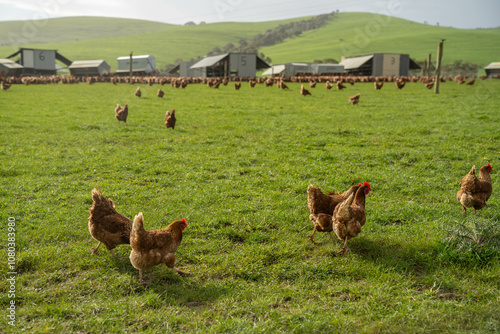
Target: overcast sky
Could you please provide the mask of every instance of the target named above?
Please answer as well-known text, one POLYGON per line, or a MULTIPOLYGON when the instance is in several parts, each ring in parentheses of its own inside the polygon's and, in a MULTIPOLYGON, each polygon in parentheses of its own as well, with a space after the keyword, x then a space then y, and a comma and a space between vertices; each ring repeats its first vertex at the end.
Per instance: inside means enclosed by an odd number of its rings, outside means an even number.
POLYGON ((222 21, 249 21, 253 22, 275 20, 328 13, 337 10, 344 12, 371 12, 399 17, 422 23, 459 28, 485 28, 500 27, 500 0, 338 0, 175 0, 15 0, 0 0, 0 21, 41 19, 57 17, 78 16, 104 16, 142 19, 175 24, 183 24, 189 21, 210 23, 222 21))

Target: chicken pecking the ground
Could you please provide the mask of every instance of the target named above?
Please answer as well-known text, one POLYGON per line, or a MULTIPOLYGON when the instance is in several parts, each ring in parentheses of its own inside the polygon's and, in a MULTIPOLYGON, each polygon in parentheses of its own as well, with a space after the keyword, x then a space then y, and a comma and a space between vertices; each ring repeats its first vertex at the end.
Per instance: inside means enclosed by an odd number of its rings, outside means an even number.
POLYGON ((490 174, 492 170, 492 166, 489 164, 481 167, 479 171, 479 177, 476 177, 475 172, 475 166, 472 167, 468 174, 463 177, 461 181, 461 188, 457 193, 457 200, 461 203, 463 208, 462 212, 465 214, 467 207, 473 207, 475 212, 485 207, 487 201, 490 197, 492 193, 492 186, 490 174))
POLYGON ((380 90, 383 86, 383 82, 374 82, 374 87, 376 90, 380 90))
POLYGON ((128 104, 124 104, 126 105, 122 108, 119 103, 115 109, 115 117, 118 121, 122 121, 126 124, 127 119, 128 115, 128 104))
POLYGON ((173 109, 171 113, 168 109, 165 116, 165 124, 166 128, 170 128, 174 129, 175 128, 176 118, 175 113, 175 109, 173 109))
POLYGON ((333 86, 330 82, 331 81, 326 81, 325 86, 326 89, 330 90, 333 86))
POLYGON ((103 197, 99 189, 94 189, 92 191, 93 204, 90 210, 89 222, 88 223, 89 231, 92 237, 99 242, 96 248, 94 248, 92 254, 96 254, 101 243, 110 251, 112 255, 116 258, 113 249, 122 244, 130 244, 130 234, 132 227, 132 221, 127 217, 118 213, 115 209, 114 203, 111 199, 103 197))
POLYGON ((136 96, 140 98, 142 95, 142 91, 141 93, 140 87, 138 87, 135 92, 135 96, 136 96))
POLYGON ((167 227, 163 229, 148 231, 144 229, 144 220, 142 212, 134 217, 132 230, 130 236, 130 242, 132 249, 129 257, 132 265, 139 270, 139 283, 146 284, 142 276, 143 271, 160 264, 164 264, 182 275, 188 275, 191 273, 182 271, 175 267, 175 253, 182 241, 182 234, 187 224, 185 219, 175 221, 167 227))
POLYGON ((164 91, 160 89, 158 89, 157 94, 157 95, 159 98, 163 98, 164 96, 164 91))
POLYGON ((342 80, 339 80, 338 82, 337 80, 336 87, 339 91, 340 90, 347 88, 345 87, 347 86, 343 85, 342 80))
POLYGON ((348 98, 348 102, 352 103, 354 105, 358 104, 359 102, 360 97, 360 93, 357 94, 348 98))
POLYGON ((311 95, 312 95, 309 90, 305 89, 303 83, 301 86, 300 94, 304 96, 311 95))
POLYGON ((338 253, 342 255, 348 250, 347 243, 348 240, 357 236, 361 231, 361 227, 366 223, 365 202, 365 197, 370 192, 371 188, 368 182, 365 182, 357 188, 356 194, 351 194, 348 199, 337 205, 333 213, 332 222, 334 231, 340 240, 344 241, 344 244, 342 248, 338 253))
POLYGON ((348 198, 351 194, 355 194, 360 185, 355 185, 343 193, 338 193, 330 192, 327 194, 323 193, 319 187, 317 188, 312 185, 309 185, 307 190, 308 198, 307 197, 310 214, 309 218, 313 222, 314 226, 312 234, 309 238, 310 242, 314 242, 313 239, 316 232, 328 232, 333 239, 330 232, 333 230, 332 219, 332 215, 336 206, 348 198), (327 214, 330 218, 326 217, 327 214))

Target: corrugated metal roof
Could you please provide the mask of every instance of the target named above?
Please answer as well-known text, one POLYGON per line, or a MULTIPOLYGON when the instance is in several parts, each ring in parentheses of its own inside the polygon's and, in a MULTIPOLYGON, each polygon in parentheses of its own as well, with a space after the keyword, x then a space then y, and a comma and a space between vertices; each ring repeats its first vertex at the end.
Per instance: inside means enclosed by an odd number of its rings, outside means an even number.
POLYGON ((286 67, 285 65, 275 65, 273 66, 262 73, 262 75, 267 75, 280 74, 285 71, 286 67))
POLYGON ((15 69, 22 69, 23 67, 23 66, 9 59, 0 59, 0 63, 6 67, 6 68, 15 69))
POLYGON ((500 62, 493 62, 491 63, 483 69, 500 69, 500 62))
MULTIPOLYGON (((153 57, 154 59, 154 56, 150 55, 139 55, 135 56, 132 56, 133 59, 140 59, 153 57)), ((130 56, 121 56, 123 57, 118 57, 117 60, 131 59, 130 58, 130 56)))
POLYGON ((229 55, 230 54, 222 54, 224 55, 219 55, 215 56, 207 57, 201 60, 190 67, 191 69, 196 68, 201 68, 213 66, 215 64, 229 55))
POLYGON ((69 67, 70 69, 77 68, 100 67, 99 66, 102 64, 106 62, 103 60, 87 60, 83 61, 74 61, 69 67))
POLYGON ((368 61, 374 57, 374 55, 366 55, 368 56, 363 56, 347 58, 340 62, 339 64, 344 65, 344 69, 346 70, 351 69, 355 69, 360 67, 368 61))

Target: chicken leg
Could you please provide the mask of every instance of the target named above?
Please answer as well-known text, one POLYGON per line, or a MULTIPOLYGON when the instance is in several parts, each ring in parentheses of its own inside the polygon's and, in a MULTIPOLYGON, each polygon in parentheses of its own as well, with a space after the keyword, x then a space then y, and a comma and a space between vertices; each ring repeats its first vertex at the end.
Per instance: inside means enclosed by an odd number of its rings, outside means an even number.
POLYGON ((348 239, 346 236, 343 247, 341 249, 337 254, 344 255, 345 255, 345 254, 349 249, 347 245, 347 241, 348 239))

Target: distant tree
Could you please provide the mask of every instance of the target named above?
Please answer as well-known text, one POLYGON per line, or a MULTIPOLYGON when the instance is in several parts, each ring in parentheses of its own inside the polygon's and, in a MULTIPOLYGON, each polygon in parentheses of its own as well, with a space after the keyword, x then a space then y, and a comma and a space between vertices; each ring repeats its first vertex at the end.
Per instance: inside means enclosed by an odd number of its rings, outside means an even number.
POLYGON ((190 22, 187 22, 183 25, 188 26, 192 26, 196 25, 196 23, 192 21, 188 21, 190 22))

